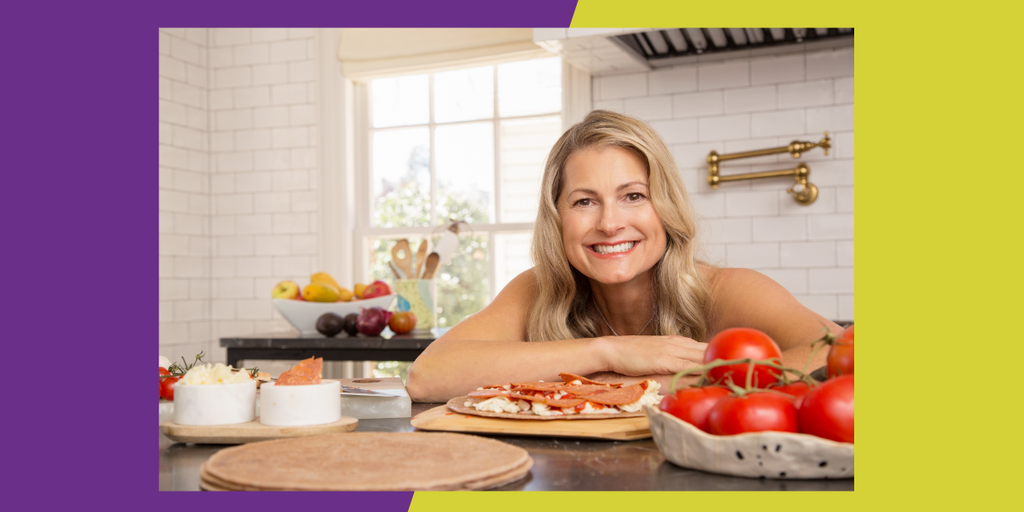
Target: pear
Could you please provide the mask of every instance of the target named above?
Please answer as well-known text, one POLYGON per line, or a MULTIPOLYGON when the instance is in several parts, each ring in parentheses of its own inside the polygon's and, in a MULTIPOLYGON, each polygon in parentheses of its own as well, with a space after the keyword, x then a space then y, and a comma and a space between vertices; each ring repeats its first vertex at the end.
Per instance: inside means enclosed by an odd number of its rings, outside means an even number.
POLYGON ((351 301, 354 295, 352 291, 341 286, 328 274, 324 272, 319 272, 311 276, 311 283, 325 284, 333 286, 339 293, 339 297, 336 301, 343 302, 351 301))
POLYGON ((341 287, 335 280, 332 276, 327 273, 323 272, 319 272, 312 275, 310 279, 310 283, 318 283, 327 284, 332 286, 336 289, 341 289, 341 287))
POLYGON ((305 300, 313 302, 337 302, 340 296, 340 292, 333 286, 329 284, 319 283, 311 283, 304 288, 302 294, 305 300))

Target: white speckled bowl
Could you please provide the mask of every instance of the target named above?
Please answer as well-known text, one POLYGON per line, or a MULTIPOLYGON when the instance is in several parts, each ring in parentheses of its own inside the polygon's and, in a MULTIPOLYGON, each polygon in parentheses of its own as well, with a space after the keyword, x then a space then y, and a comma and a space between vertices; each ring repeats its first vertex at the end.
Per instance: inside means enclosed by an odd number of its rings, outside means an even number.
POLYGON ((841 443, 811 435, 776 432, 762 432, 725 436, 711 435, 653 406, 644 406, 653 437, 661 453, 671 462, 679 466, 715 473, 754 478, 795 479, 854 478, 854 444, 841 443))
POLYGON ((192 385, 176 384, 174 388, 174 403, 173 420, 175 424, 198 426, 237 424, 255 420, 256 388, 256 380, 251 380, 246 382, 226 384, 192 385))
POLYGON ((394 294, 374 298, 347 302, 317 302, 283 299, 272 299, 273 306, 289 323, 303 334, 318 334, 316 323, 319 317, 326 313, 333 312, 343 317, 352 313, 360 313, 360 308, 379 307, 388 310, 397 296, 394 294))

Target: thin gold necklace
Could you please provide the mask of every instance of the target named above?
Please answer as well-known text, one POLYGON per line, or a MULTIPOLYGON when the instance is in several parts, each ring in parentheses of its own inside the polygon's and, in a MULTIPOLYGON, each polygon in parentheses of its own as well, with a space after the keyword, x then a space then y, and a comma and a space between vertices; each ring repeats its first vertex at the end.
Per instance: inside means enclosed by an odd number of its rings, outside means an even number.
MULTIPOLYGON (((615 336, 620 336, 611 326, 601 311, 599 307, 596 303, 596 298, 594 304, 600 316, 604 322, 615 336)), ((646 329, 653 321, 656 315, 654 315, 642 329, 636 335, 638 336, 643 333, 646 329)))

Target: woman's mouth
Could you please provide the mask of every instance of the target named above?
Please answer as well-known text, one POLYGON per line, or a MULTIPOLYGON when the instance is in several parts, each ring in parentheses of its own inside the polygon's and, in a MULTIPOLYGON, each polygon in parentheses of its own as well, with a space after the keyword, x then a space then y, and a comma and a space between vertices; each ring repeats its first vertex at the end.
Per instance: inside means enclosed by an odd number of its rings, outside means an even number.
POLYGON ((599 254, 614 254, 627 252, 635 246, 637 242, 633 241, 629 241, 613 245, 599 244, 592 245, 591 248, 595 252, 599 254))

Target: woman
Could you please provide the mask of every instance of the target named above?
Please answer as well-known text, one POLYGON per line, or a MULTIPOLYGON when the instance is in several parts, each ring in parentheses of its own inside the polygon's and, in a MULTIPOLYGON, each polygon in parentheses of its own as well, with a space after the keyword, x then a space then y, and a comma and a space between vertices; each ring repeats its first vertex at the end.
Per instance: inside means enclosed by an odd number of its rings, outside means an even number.
MULTIPOLYGON (((751 327, 765 332, 781 346, 785 365, 803 369, 811 352, 810 344, 821 337, 824 326, 838 334, 842 328, 802 306, 787 290, 762 274, 746 269, 718 268, 696 260, 696 218, 672 156, 656 132, 637 119, 607 111, 595 111, 567 131, 554 145, 546 164, 532 250, 535 267, 518 276, 504 288, 490 305, 456 325, 428 347, 410 369, 407 388, 414 401, 442 402, 484 385, 536 380, 557 381, 562 371, 597 379, 631 382, 652 377, 666 387, 675 373, 701 364, 706 343, 716 333, 730 327, 751 327)), ((810 365, 814 369, 824 364, 823 352, 810 365)))

